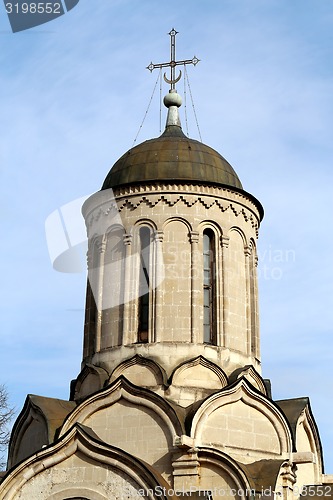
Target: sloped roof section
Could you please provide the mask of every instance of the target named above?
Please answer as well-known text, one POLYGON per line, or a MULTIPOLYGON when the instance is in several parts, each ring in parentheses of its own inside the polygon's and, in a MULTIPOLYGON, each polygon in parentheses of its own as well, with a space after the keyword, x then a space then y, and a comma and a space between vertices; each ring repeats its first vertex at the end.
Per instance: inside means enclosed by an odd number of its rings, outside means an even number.
POLYGON ((9 447, 8 466, 12 467, 19 462, 28 456, 34 453, 43 446, 52 443, 55 439, 57 430, 63 423, 66 417, 76 406, 75 402, 34 395, 28 395, 23 408, 14 425, 11 435, 9 447))
POLYGON ((165 131, 160 137, 148 140, 127 151, 114 165, 108 174, 102 187, 103 190, 123 185, 151 181, 167 181, 171 182, 188 181, 210 183, 227 186, 242 190, 242 185, 232 166, 215 150, 199 141, 188 138, 179 126, 171 125, 166 127, 165 131))

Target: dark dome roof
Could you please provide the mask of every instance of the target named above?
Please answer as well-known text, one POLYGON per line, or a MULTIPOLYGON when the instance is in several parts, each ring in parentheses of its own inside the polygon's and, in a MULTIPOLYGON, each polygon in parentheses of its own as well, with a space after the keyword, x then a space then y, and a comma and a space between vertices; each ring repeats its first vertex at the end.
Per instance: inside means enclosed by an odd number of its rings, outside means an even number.
POLYGON ((190 139, 184 135, 181 128, 175 125, 166 126, 165 132, 160 137, 143 142, 127 152, 115 163, 105 179, 102 190, 122 185, 151 181, 190 181, 219 184, 242 189, 242 185, 232 166, 216 151, 208 146, 196 140, 190 139))

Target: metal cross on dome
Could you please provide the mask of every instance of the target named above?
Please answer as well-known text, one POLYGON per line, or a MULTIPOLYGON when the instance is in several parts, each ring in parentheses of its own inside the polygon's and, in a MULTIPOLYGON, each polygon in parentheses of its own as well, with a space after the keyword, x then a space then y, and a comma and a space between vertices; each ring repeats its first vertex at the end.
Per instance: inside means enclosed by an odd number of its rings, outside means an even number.
POLYGON ((175 89, 175 85, 180 79, 182 75, 181 69, 177 78, 176 77, 176 69, 175 71, 176 66, 190 64, 196 65, 200 60, 195 56, 191 59, 184 60, 180 61, 176 61, 176 35, 179 33, 173 28, 169 33, 171 40, 171 57, 170 62, 166 63, 156 64, 150 63, 147 67, 151 72, 157 68, 170 67, 170 79, 166 78, 166 73, 164 73, 164 79, 167 83, 171 85, 171 89, 175 89))

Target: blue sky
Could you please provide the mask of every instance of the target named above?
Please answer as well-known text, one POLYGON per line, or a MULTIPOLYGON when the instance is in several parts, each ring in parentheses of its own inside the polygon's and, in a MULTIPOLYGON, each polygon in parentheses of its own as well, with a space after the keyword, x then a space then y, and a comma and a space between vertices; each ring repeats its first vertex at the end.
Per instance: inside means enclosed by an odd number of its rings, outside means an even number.
MULTIPOLYGON (((111 166, 133 143, 149 101, 157 75, 144 69, 150 63, 169 60, 169 30, 177 28, 177 56, 182 59, 196 55, 202 60, 196 68, 187 68, 203 141, 219 151, 235 168, 245 188, 260 200, 266 210, 259 238, 261 336, 263 376, 271 379, 274 399, 309 396, 319 428, 325 453, 326 473, 333 473, 332 387, 333 317, 332 214, 333 210, 333 5, 331 0, 207 0, 203 2, 187 0, 81 0, 74 9, 54 22, 13 35, 2 3, 0 7, 0 86, 1 118, 0 153, 0 213, 2 233, 1 256, 1 353, 0 382, 7 385, 13 403, 19 412, 27 393, 68 399, 69 383, 80 372, 85 292, 85 274, 61 274, 53 270, 49 259, 44 228, 46 218, 62 205, 98 190, 111 166)), ((158 91, 137 142, 159 135, 159 99, 158 91)), ((189 135, 197 139, 195 121, 189 110, 189 135)), ((184 93, 181 82, 177 91, 184 93)))

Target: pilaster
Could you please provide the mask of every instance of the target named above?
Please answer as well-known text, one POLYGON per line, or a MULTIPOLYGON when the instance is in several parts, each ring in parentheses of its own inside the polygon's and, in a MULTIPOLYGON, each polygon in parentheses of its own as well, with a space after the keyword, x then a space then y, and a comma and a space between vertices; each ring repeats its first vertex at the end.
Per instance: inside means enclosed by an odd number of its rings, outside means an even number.
POLYGON ((287 461, 282 465, 280 474, 282 486, 282 500, 295 500, 294 486, 296 482, 296 476, 297 466, 290 461, 287 461))
POLYGON ((199 468, 200 464, 198 458, 198 450, 195 448, 188 448, 190 449, 185 449, 179 454, 177 454, 177 458, 172 462, 173 471, 174 491, 192 491, 193 488, 199 486, 199 468))
POLYGON ((154 287, 155 307, 153 308, 155 316, 155 320, 154 323, 155 327, 152 335, 151 342, 157 342, 161 341, 163 336, 162 328, 162 317, 163 295, 161 284, 163 280, 164 276, 163 249, 164 232, 160 230, 156 230, 154 234, 155 252, 155 271, 153 279, 154 287))
POLYGON ((250 264, 251 254, 251 247, 245 245, 244 252, 245 257, 246 291, 246 317, 247 339, 247 353, 250 357, 251 353, 252 338, 251 315, 251 304, 252 306, 251 295, 252 292, 251 287, 251 268, 250 264))
POLYGON ((107 245, 107 236, 104 234, 101 238, 97 240, 96 245, 98 252, 97 256, 93 263, 93 276, 91 286, 95 299, 97 311, 96 312, 96 327, 95 348, 95 352, 99 352, 101 348, 101 338, 103 315, 103 307, 104 269, 105 253, 107 245))
POLYGON ((131 343, 130 332, 130 312, 131 307, 130 296, 131 290, 130 288, 132 283, 131 280, 131 266, 132 242, 132 238, 133 238, 131 234, 124 234, 123 241, 125 246, 124 281, 124 297, 123 320, 123 328, 122 343, 126 345, 127 344, 131 343))
POLYGON ((222 234, 221 240, 222 252, 222 261, 221 284, 221 292, 223 297, 222 322, 222 335, 221 344, 223 347, 227 347, 228 324, 227 323, 227 313, 229 305, 229 302, 227 294, 229 276, 228 278, 227 262, 228 260, 227 258, 230 238, 222 234))
POLYGON ((191 255, 191 342, 195 343, 200 342, 200 310, 201 312, 199 297, 200 299, 201 288, 200 283, 201 285, 199 266, 200 258, 198 246, 199 240, 199 233, 196 231, 190 231, 191 255))

